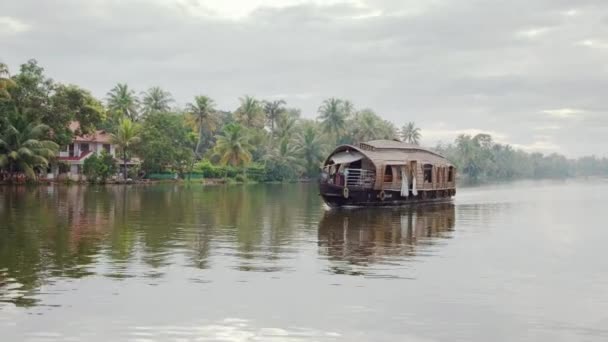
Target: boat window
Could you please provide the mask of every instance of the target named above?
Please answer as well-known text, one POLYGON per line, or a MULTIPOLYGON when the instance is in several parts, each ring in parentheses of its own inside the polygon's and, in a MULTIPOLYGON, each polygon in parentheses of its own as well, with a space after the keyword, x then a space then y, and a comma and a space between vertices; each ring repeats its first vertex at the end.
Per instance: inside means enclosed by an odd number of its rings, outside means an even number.
POLYGON ((432 183, 433 175, 433 171, 432 173, 433 167, 431 164, 425 164, 423 168, 424 180, 424 182, 427 182, 432 183))
POLYGON ((385 169, 384 178, 384 182, 387 183, 391 183, 393 179, 392 168, 391 166, 386 166, 385 169))
POLYGON ((354 162, 350 163, 349 168, 354 169, 361 169, 362 167, 362 161, 361 159, 354 162))
POLYGON ((449 167, 448 172, 448 182, 452 182, 453 180, 453 167, 449 167))

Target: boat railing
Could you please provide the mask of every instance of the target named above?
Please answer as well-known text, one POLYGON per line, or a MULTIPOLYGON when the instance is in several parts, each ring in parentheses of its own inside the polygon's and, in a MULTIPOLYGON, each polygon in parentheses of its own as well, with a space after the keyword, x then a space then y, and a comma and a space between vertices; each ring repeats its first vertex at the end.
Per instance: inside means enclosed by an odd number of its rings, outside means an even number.
POLYGON ((374 184, 375 180, 375 172, 370 170, 360 169, 348 169, 346 180, 347 186, 353 187, 368 188, 372 188, 374 184))

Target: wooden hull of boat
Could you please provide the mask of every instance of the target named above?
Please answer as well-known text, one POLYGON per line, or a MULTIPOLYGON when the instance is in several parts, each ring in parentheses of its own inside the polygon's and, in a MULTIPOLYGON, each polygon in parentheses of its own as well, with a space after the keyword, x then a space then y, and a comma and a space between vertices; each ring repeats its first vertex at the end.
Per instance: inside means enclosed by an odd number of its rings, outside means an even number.
POLYGON ((456 189, 442 190, 421 190, 416 197, 411 194, 407 197, 401 197, 400 191, 384 190, 385 191, 357 188, 348 188, 348 196, 344 196, 344 187, 325 183, 320 183, 319 187, 321 196, 327 205, 331 207, 354 206, 401 206, 415 204, 434 202, 442 202, 449 201, 456 194, 456 189))

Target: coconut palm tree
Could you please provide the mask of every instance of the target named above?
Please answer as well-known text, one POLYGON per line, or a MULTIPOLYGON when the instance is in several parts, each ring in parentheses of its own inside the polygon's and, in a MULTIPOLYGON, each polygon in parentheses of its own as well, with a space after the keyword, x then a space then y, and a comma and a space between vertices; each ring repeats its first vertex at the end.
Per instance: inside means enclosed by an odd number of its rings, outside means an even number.
POLYGON ((297 146, 291 143, 290 138, 284 138, 279 140, 278 144, 272 146, 272 147, 268 154, 263 158, 266 163, 266 168, 272 171, 278 179, 284 180, 297 178, 300 168, 301 161, 298 157, 299 153, 297 146))
POLYGON ((24 118, 19 119, 9 119, 4 130, 0 133, 0 168, 6 168, 12 180, 16 172, 23 172, 28 179, 36 179, 35 169, 39 168, 44 168, 48 167, 50 160, 54 158, 60 147, 54 142, 46 139, 49 135, 50 127, 44 124, 28 123, 24 118))
POLYGON ((215 153, 220 159, 220 163, 223 165, 229 164, 236 167, 239 166, 244 166, 252 161, 252 156, 251 152, 253 148, 250 143, 245 128, 239 124, 235 123, 230 123, 224 127, 221 134, 216 137, 215 153))
POLYGON ((166 112, 170 111, 170 105, 173 101, 171 94, 159 87, 152 87, 146 92, 142 93, 142 100, 143 112, 146 116, 151 113, 166 112))
POLYGON ((332 136, 334 142, 338 140, 345 129, 347 114, 344 109, 343 102, 342 100, 335 98, 330 98, 325 100, 318 110, 319 116, 317 117, 321 120, 323 131, 332 136))
POLYGON ((353 127, 354 134, 353 138, 355 142, 360 142, 378 139, 381 137, 381 120, 372 110, 366 109, 356 114, 353 127))
POLYGON ((300 158, 304 160, 304 167, 308 176, 311 176, 318 172, 323 156, 323 145, 317 130, 312 124, 309 124, 304 126, 303 130, 298 135, 295 142, 295 145, 299 153, 300 158))
POLYGON ((111 141, 119 150, 122 156, 123 164, 123 176, 125 180, 128 178, 127 165, 128 156, 131 149, 135 146, 141 142, 140 133, 140 126, 129 119, 124 117, 119 123, 116 134, 110 134, 111 141))
POLYGON ((296 128, 297 124, 297 119, 293 116, 287 113, 283 113, 277 118, 276 132, 275 137, 280 140, 289 138, 292 134, 296 128))
POLYGON ((347 100, 343 101, 343 110, 345 114, 345 115, 349 116, 356 112, 355 111, 354 105, 350 100, 347 100))
POLYGON ((200 158, 202 154, 201 150, 202 148, 205 132, 211 133, 216 130, 219 119, 215 108, 215 104, 213 100, 206 96, 196 96, 194 103, 189 103, 187 106, 187 112, 191 117, 195 124, 195 126, 198 132, 198 141, 195 150, 195 154, 200 158))
POLYGON ((5 98, 10 98, 10 94, 8 93, 8 89, 9 87, 14 85, 14 81, 10 78, 10 74, 7 65, 3 63, 0 63, 0 99, 5 98))
POLYGON ((240 104, 239 108, 235 112, 236 117, 237 121, 247 127, 252 128, 263 128, 264 114, 263 109, 259 101, 253 97, 249 96, 244 96, 246 97, 239 98, 240 104))
POLYGON ((406 142, 412 144, 419 145, 420 139, 421 139, 421 135, 420 128, 416 127, 414 122, 410 122, 403 126, 403 127, 401 131, 401 136, 404 142, 406 142))
POLYGON ((270 125, 271 129, 271 134, 274 135, 275 128, 275 124, 281 114, 285 112, 285 108, 282 106, 286 104, 285 100, 279 100, 277 101, 264 101, 264 111, 266 115, 266 119, 270 125))
POLYGON ((109 109, 120 117, 121 119, 126 117, 132 121, 137 121, 138 115, 138 100, 133 90, 129 89, 128 85, 119 83, 107 93, 107 104, 109 109))

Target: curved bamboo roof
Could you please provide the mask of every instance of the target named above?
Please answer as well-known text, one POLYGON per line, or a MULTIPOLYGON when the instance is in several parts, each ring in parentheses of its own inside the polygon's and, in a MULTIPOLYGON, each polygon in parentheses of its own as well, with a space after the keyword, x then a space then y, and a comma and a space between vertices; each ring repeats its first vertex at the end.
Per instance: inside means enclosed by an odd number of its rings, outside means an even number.
POLYGON ((353 145, 340 145, 329 155, 324 164, 328 163, 333 155, 337 153, 352 150, 360 153, 370 160, 377 166, 381 164, 385 165, 396 164, 412 161, 417 161, 424 164, 426 163, 441 166, 454 166, 445 157, 429 149, 395 140, 374 140, 361 143, 357 146, 353 145))

